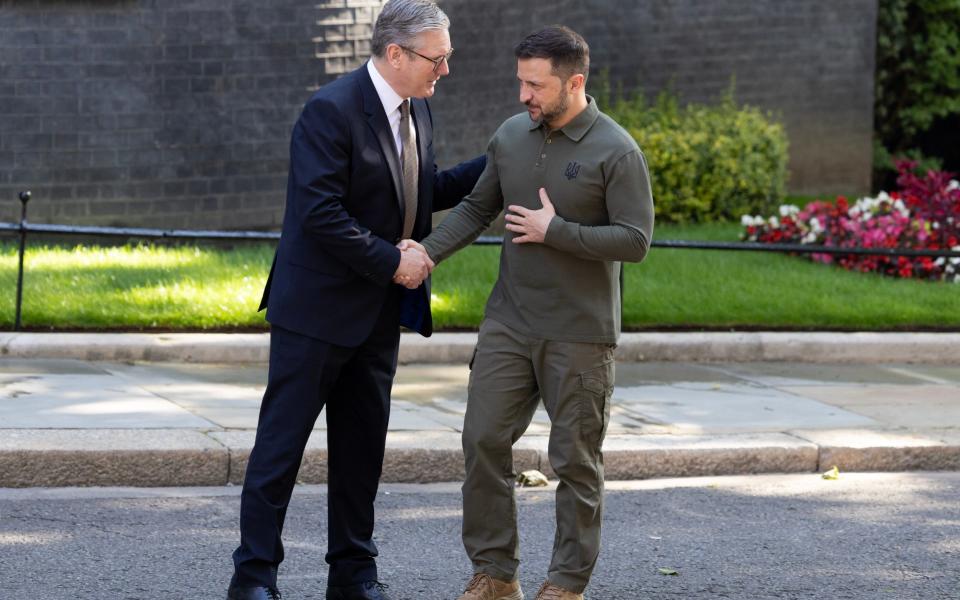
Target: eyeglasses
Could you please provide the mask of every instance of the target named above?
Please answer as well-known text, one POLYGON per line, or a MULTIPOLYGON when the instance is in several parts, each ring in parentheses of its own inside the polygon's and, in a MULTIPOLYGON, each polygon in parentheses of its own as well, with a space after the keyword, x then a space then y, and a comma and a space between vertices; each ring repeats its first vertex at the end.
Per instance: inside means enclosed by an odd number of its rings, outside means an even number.
POLYGON ((449 60, 453 54, 454 50, 452 49, 446 54, 437 58, 430 58, 410 48, 400 45, 402 49, 434 64, 433 71, 435 74, 439 72, 441 65, 445 62, 449 63, 449 60))

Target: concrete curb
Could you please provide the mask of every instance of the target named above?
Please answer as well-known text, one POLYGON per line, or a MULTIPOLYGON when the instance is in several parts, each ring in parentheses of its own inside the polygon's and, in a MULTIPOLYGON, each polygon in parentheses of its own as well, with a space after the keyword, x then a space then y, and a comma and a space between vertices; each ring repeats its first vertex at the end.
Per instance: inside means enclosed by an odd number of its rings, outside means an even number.
MULTIPOLYGON (((910 363, 960 365, 960 333, 915 333, 751 332, 735 333, 713 332, 679 332, 675 333, 627 333, 622 335, 617 350, 618 360, 629 362, 658 361, 696 362, 799 362, 829 364, 852 363, 868 364, 887 363, 910 363)), ((127 361, 220 363, 262 363, 269 359, 269 333, 253 333, 115 334, 111 333, 0 333, 0 357, 127 361)), ((467 363, 478 338, 475 333, 440 333, 428 339, 412 333, 402 334, 399 360, 402 364, 419 363, 467 363)))
POLYGON ((229 469, 229 455, 227 449, 201 432, 189 430, 5 430, 0 438, 0 487, 114 486, 158 487, 202 485, 222 485, 226 483, 229 469))
POLYGON ((223 363, 250 363, 267 362, 269 355, 269 333, 152 334, 126 333, 0 333, 0 357, 35 359, 69 359, 93 361, 120 361, 223 363))
POLYGON ((835 465, 842 469, 855 471, 960 470, 960 433, 953 431, 937 431, 920 434, 912 432, 857 430, 822 430, 818 431, 797 431, 792 434, 819 446, 819 469, 824 471, 835 465))
MULTIPOLYGON (((960 470, 960 434, 953 432, 911 433, 866 430, 837 430, 786 433, 695 436, 655 435, 611 435, 604 444, 606 479, 612 480, 775 473, 817 473, 836 465, 843 471, 960 470)), ((126 486, 149 487, 240 485, 254 437, 253 431, 136 430, 7 430, 0 438, 0 487, 126 486)), ((463 480, 463 460, 459 434, 442 432, 390 432, 388 439, 382 481, 389 483, 425 483, 463 480)), ((538 469, 553 477, 547 456, 547 436, 525 436, 514 450, 516 470, 538 469)), ((326 437, 317 430, 308 445, 298 478, 302 484, 326 483, 326 437)))

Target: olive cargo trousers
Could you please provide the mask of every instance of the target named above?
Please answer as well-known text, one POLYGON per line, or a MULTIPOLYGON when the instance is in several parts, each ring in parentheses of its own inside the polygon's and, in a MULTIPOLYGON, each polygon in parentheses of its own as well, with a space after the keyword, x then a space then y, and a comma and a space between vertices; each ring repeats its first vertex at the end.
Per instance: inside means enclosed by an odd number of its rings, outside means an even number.
POLYGON ((528 427, 541 398, 551 421, 548 456, 559 482, 556 493, 556 533, 548 576, 549 582, 579 594, 587 586, 600 549, 604 473, 601 446, 607 428, 614 377, 614 344, 563 342, 532 338, 494 320, 486 319, 481 325, 478 343, 471 365, 463 440, 467 476, 462 488, 464 508, 463 543, 475 570, 502 580, 516 580, 519 566, 519 545, 514 488, 515 476, 511 447, 528 427))

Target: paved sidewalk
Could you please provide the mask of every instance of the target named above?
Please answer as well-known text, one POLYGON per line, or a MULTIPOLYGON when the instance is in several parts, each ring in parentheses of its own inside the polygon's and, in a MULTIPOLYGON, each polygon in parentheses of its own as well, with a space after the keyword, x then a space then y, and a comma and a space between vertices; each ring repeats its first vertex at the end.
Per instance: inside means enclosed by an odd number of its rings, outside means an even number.
MULTIPOLYGON (((886 364, 818 364, 787 362, 690 363, 686 362, 620 362, 605 452, 607 479, 822 471, 836 465, 843 471, 960 470, 960 367, 946 365, 886 364)), ((217 364, 84 361, 58 358, 9 358, 0 358, 0 487, 59 486, 187 486, 240 484, 254 435, 260 398, 267 378, 264 364, 217 364)), ((401 365, 395 386, 383 481, 396 482, 458 481, 463 476, 459 434, 465 405, 467 367, 462 364, 401 365)), ((514 451, 518 470, 536 468, 550 474, 546 453, 549 423, 542 410, 514 451)), ((325 481, 325 426, 321 414, 299 474, 305 484, 325 481)))

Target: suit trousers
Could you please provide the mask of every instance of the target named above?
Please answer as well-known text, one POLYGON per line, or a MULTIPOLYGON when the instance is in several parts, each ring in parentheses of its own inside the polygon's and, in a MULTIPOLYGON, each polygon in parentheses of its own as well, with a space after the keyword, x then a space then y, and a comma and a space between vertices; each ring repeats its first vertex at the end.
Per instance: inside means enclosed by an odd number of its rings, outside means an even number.
POLYGON ((338 346, 275 326, 271 330, 268 384, 262 401, 255 443, 248 462, 241 499, 240 521, 241 541, 233 556, 235 566, 234 581, 243 586, 276 586, 277 568, 285 556, 281 536, 288 506, 308 438, 322 409, 326 407, 328 458, 328 543, 329 585, 348 585, 377 579, 375 559, 378 553, 373 538, 375 500, 382 468, 389 414, 391 385, 396 371, 399 336, 399 288, 392 286, 372 333, 359 347, 338 346))
POLYGON ((514 486, 516 478, 511 447, 528 428, 541 397, 551 422, 548 457, 559 482, 556 493, 556 531, 548 576, 549 582, 579 594, 587 586, 599 553, 604 481, 602 443, 608 425, 614 377, 614 345, 544 340, 525 335, 495 320, 487 319, 482 323, 469 377, 468 400, 462 439, 467 473, 463 487, 463 543, 476 571, 507 581, 517 579, 519 564, 519 544, 514 486))

